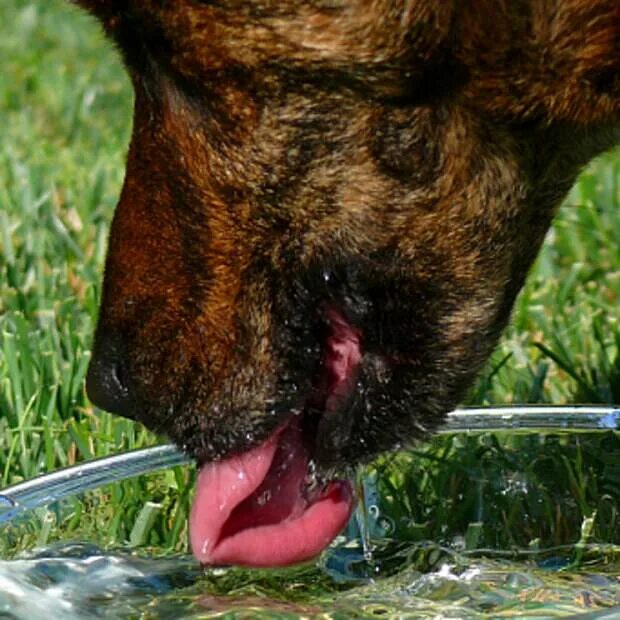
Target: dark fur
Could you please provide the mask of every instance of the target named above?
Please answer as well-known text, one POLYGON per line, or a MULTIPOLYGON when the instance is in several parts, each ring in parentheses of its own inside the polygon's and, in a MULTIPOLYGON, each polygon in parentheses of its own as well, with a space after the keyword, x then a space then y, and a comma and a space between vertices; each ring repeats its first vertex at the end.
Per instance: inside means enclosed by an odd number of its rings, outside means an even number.
POLYGON ((432 432, 457 403, 492 350, 557 208, 585 162, 617 141, 620 116, 620 2, 611 0, 83 0, 78 2, 97 15, 123 55, 136 91, 134 126, 125 183, 112 226, 101 311, 89 381, 92 390, 113 365, 126 392, 123 412, 166 434, 200 460, 216 459, 261 441, 290 411, 306 405, 320 361, 327 307, 336 307, 362 334, 363 357, 355 393, 341 412, 317 418, 317 457, 325 466, 360 461, 432 432))

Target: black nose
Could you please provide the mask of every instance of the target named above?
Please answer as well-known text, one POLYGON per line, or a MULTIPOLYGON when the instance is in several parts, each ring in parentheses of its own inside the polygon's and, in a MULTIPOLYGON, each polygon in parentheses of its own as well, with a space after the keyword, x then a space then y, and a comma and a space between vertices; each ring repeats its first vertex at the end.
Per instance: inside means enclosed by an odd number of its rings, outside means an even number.
POLYGON ((89 398, 98 408, 126 417, 132 417, 132 401, 124 349, 120 338, 112 337, 101 334, 99 329, 97 336, 92 357, 86 379, 86 390, 89 398))

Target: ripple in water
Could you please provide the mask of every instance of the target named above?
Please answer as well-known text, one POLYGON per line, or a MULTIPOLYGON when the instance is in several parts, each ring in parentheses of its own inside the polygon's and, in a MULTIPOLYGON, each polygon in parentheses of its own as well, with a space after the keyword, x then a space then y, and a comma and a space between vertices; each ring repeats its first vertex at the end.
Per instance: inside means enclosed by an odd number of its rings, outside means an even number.
POLYGON ((371 563, 364 559, 364 548, 344 544, 325 555, 320 565, 275 571, 245 571, 237 569, 220 569, 203 572, 189 555, 150 558, 104 551, 94 545, 74 543, 53 545, 13 560, 0 562, 0 616, 20 620, 114 618, 137 617, 160 618, 202 618, 221 617, 224 612, 233 613, 233 617, 264 617, 277 618, 314 617, 482 618, 490 616, 573 617, 608 619, 620 617, 620 576, 610 567, 576 573, 558 571, 551 563, 468 558, 434 545, 378 545, 371 563))

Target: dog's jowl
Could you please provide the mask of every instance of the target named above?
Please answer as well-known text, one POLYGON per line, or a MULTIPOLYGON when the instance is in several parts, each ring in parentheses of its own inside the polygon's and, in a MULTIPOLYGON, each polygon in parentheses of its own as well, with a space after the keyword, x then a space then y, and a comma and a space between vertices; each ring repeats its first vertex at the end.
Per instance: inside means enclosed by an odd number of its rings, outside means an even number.
POLYGON ((191 546, 200 562, 262 566, 283 565, 314 557, 344 527, 353 506, 351 486, 338 472, 431 433, 457 403, 494 346, 557 207, 583 165, 618 139, 620 120, 620 2, 610 0, 80 0, 99 20, 122 54, 135 89, 134 124, 123 191, 112 224, 101 311, 86 388, 96 405, 135 419, 170 437, 201 465, 190 527, 191 546))

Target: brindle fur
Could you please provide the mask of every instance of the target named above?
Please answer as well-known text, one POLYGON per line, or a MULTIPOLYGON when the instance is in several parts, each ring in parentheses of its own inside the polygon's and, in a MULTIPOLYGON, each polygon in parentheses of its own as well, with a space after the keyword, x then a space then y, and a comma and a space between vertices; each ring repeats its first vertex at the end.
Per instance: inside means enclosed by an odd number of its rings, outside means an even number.
POLYGON ((317 457, 324 466, 361 461, 436 430, 448 410, 457 404, 493 348, 559 204, 585 162, 617 141, 620 116, 620 2, 609 0, 80 0, 101 22, 122 53, 135 89, 134 127, 123 190, 112 225, 91 380, 113 356, 129 397, 126 413, 169 436, 203 462, 253 446, 308 399, 321 357, 326 307, 336 307, 362 334, 363 357, 354 396, 340 411, 322 415, 317 427, 317 457))

